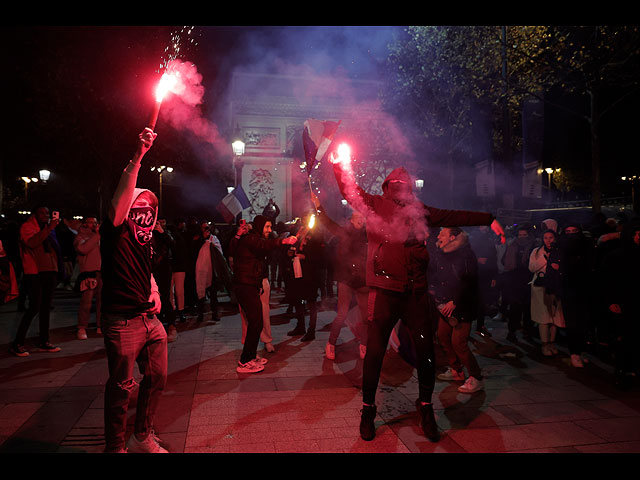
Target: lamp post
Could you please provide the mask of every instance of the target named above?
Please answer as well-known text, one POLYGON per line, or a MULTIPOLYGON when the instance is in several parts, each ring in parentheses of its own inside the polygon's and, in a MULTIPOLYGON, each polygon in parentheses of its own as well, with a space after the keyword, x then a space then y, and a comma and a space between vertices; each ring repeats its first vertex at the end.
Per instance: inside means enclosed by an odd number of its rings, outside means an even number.
POLYGON ((163 189, 163 176, 164 172, 171 173, 174 171, 173 167, 167 167, 163 165, 158 167, 154 166, 151 167, 151 171, 157 173, 159 178, 158 201, 158 212, 161 212, 163 189))
POLYGON ((638 180, 640 180, 640 176, 632 175, 634 176, 624 176, 620 179, 624 181, 629 181, 631 185, 631 196, 632 210, 634 214, 640 214, 640 198, 637 193, 637 188, 638 180))
POLYGON ((232 144, 231 143, 234 156, 233 165, 235 173, 235 177, 234 186, 237 187, 241 182, 241 178, 242 162, 241 158, 245 151, 245 143, 239 125, 237 125, 233 135, 232 144))
POLYGON ((552 180, 553 174, 557 172, 560 172, 562 170, 559 168, 555 168, 555 169, 548 167, 544 170, 548 175, 548 182, 549 200, 551 200, 551 196, 552 180))
MULTIPOLYGON (((243 163, 241 158, 245 151, 245 144, 241 129, 237 123, 234 133, 231 144, 234 157, 233 156, 234 179, 234 188, 238 187, 242 182, 242 173, 243 163)), ((236 224, 242 214, 240 212, 236 218, 236 224)))
POLYGON ((38 182, 38 178, 32 177, 28 177, 24 176, 20 178, 24 183, 24 195, 25 205, 28 201, 28 187, 31 182, 36 183, 38 182))
POLYGON ((43 169, 39 171, 39 175, 40 179, 43 183, 45 183, 49 180, 51 172, 50 171, 46 169, 43 169))

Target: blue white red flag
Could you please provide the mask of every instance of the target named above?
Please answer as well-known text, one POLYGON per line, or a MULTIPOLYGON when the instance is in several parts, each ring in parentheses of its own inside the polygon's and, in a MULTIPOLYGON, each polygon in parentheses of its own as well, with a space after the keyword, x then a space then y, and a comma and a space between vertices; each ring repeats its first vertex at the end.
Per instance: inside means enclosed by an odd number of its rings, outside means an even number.
POLYGON ((324 121, 313 119, 309 119, 304 122, 303 137, 303 145, 305 154, 306 168, 310 175, 312 170, 317 162, 321 161, 328 152, 334 136, 341 121, 336 122, 332 121, 324 121))
POLYGON ((244 209, 249 207, 251 204, 241 185, 235 187, 233 191, 227 194, 216 207, 227 223, 231 223, 244 209))

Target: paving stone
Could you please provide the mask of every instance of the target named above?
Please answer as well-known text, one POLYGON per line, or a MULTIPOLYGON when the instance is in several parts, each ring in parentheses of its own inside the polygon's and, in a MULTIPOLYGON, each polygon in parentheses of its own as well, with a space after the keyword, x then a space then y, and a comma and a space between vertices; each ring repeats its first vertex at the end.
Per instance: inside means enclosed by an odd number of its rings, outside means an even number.
MULTIPOLYGON (((340 334, 335 362, 324 358, 324 346, 329 334, 327 327, 336 315, 333 311, 320 312, 315 341, 306 343, 286 335, 295 322, 278 316, 285 308, 274 308, 272 330, 276 352, 269 355, 260 348, 259 353, 270 360, 265 370, 256 375, 240 375, 234 370, 241 352, 239 315, 231 310, 218 324, 188 322, 178 325, 178 340, 169 345, 169 370, 166 388, 160 400, 155 426, 156 432, 171 452, 198 453, 441 453, 511 452, 516 453, 640 453, 640 391, 620 392, 613 388, 610 366, 596 357, 588 367, 580 371, 569 366, 566 350, 554 358, 542 358, 537 342, 506 343, 506 323, 487 321, 495 336, 472 343, 485 378, 485 390, 471 395, 458 393, 459 382, 436 382, 432 401, 442 436, 438 443, 429 442, 422 433, 414 403, 418 393, 417 371, 390 348, 386 354, 377 394, 376 438, 367 443, 359 437, 362 371, 357 342, 347 327, 340 334)), ((104 388, 108 373, 102 338, 91 329, 88 341, 75 340, 77 297, 56 298, 64 303, 52 318, 52 339, 64 349, 58 354, 35 354, 23 359, 0 354, 0 452, 98 453, 104 449, 103 416, 104 388)), ((0 334, 9 337, 20 318, 5 305, 0 306, 0 334)), ((132 394, 127 419, 127 435, 132 434, 137 390, 132 394)), ((445 370, 442 353, 437 346, 438 371, 445 370)))

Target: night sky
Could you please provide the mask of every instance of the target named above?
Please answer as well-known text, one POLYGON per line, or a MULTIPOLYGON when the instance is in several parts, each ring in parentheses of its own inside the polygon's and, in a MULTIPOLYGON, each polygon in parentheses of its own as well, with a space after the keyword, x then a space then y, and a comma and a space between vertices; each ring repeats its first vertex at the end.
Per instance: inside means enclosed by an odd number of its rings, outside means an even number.
MULTIPOLYGON (((2 80, 5 94, 3 122, 5 211, 7 192, 21 194, 23 184, 16 179, 23 175, 36 176, 39 168, 49 168, 54 173, 48 185, 34 188, 31 199, 55 198, 58 208, 72 207, 81 214, 96 210, 101 179, 104 195, 109 196, 122 168, 130 157, 139 131, 144 127, 152 105, 152 90, 159 77, 158 71, 171 41, 171 34, 182 27, 128 26, 65 27, 4 27, 8 68, 2 80)), ((196 43, 183 42, 182 57, 195 63, 203 78, 204 102, 199 108, 204 118, 218 126, 221 136, 229 136, 225 105, 228 82, 234 70, 269 73, 314 72, 325 74, 340 72, 357 79, 377 79, 386 55, 386 43, 402 31, 401 27, 220 27, 196 27, 192 37, 196 43)), ((603 154, 602 176, 605 194, 615 195, 625 190, 618 177, 631 174, 637 152, 630 146, 638 131, 635 116, 638 100, 632 98, 604 121, 602 126, 603 154)), ((590 161, 587 124, 547 107, 545 148, 551 158, 561 157, 574 165, 590 161)), ((161 114, 157 129, 160 138, 144 162, 172 163, 185 175, 201 175, 202 164, 197 158, 214 154, 198 141, 174 129, 164 121, 161 114)), ((227 168, 204 172, 208 183, 206 193, 212 206, 225 194, 231 172, 229 156, 227 168)), ((140 179, 152 188, 158 180, 146 173, 140 179)), ((178 188, 167 181, 167 195, 179 195, 178 188)))

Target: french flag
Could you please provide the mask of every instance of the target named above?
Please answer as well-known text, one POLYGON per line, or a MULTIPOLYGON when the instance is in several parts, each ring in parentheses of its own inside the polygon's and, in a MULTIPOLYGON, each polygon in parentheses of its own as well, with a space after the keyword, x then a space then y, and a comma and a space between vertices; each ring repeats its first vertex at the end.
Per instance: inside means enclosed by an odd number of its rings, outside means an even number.
POLYGON ((239 184, 234 190, 226 195, 216 207, 227 223, 233 223, 234 219, 246 208, 248 208, 251 204, 247 196, 242 187, 239 184))
POLYGON ((335 134, 341 121, 336 122, 332 121, 324 121, 313 119, 309 119, 304 122, 303 139, 303 143, 305 154, 306 168, 310 175, 315 163, 321 160, 326 155, 333 140, 335 134))

